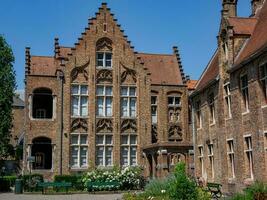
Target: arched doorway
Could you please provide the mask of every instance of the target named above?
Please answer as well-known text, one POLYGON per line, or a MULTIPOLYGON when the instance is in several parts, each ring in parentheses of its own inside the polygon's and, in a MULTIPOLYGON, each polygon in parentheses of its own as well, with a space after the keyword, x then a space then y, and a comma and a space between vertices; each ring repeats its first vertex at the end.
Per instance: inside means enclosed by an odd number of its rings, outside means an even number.
POLYGON ((33 169, 51 169, 52 167, 52 148, 51 139, 44 137, 39 137, 32 140, 32 156, 36 157, 35 158, 35 162, 33 164, 33 169))

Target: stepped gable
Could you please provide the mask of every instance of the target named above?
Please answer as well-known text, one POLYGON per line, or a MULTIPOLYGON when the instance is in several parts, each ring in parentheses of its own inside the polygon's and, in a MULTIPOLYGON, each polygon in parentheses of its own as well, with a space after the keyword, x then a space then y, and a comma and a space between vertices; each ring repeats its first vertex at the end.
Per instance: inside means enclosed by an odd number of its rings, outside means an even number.
POLYGON ((251 57, 252 56, 256 54, 265 48, 267 48, 267 1, 265 1, 260 11, 259 11, 257 23, 253 32, 251 36, 244 45, 241 51, 237 57, 235 61, 235 63, 234 68, 241 64, 251 57))
POLYGON ((219 54, 217 49, 216 51, 206 68, 202 74, 199 80, 196 85, 196 91, 199 91, 203 89, 213 81, 216 80, 216 79, 219 74, 219 54))
POLYGON ((231 17, 227 19, 229 26, 232 26, 233 28, 234 34, 241 35, 251 35, 253 33, 255 26, 257 22, 257 18, 247 18, 235 17, 231 17))
POLYGON ((156 84, 177 85, 181 85, 183 84, 183 80, 179 69, 179 64, 178 64, 176 56, 171 54, 154 54, 142 53, 138 53, 138 55, 144 63, 144 67, 148 68, 148 69, 151 74, 151 84, 156 84))

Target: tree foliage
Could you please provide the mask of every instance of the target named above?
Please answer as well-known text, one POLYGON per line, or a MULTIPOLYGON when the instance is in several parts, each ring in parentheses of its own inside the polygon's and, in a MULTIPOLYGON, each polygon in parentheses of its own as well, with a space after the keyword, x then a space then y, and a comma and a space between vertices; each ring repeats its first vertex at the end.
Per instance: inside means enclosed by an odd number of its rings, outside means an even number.
POLYGON ((3 36, 0 35, 0 160, 9 156, 12 151, 12 146, 9 144, 10 140, 10 133, 12 126, 12 109, 13 97, 16 86, 15 77, 15 72, 13 68, 14 58, 12 50, 10 46, 8 45, 3 36))

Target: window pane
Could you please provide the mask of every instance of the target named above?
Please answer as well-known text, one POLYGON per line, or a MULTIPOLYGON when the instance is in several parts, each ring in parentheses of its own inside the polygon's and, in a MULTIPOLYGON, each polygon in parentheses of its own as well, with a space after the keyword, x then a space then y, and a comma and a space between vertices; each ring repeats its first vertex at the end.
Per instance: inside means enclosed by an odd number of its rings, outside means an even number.
POLYGON ((128 164, 128 148, 127 147, 123 147, 121 150, 121 155, 122 159, 121 157, 122 160, 121 161, 123 166, 129 165, 128 164))
POLYGON ((111 60, 106 60, 106 64, 105 62, 106 66, 107 67, 111 67, 112 64, 110 63, 112 63, 111 60))
POLYGON ((131 147, 130 156, 130 165, 136 165, 136 147, 131 147))
POLYGON ((107 86, 106 89, 105 93, 106 91, 106 95, 110 95, 111 97, 112 93, 112 87, 111 86, 107 86))
POLYGON ((121 138, 121 144, 126 145, 128 144, 128 136, 127 135, 123 135, 121 138))
POLYGON ((108 166, 112 165, 112 147, 108 147, 106 150, 106 165, 108 166))
POLYGON ((97 53, 97 59, 103 59, 104 58, 104 54, 102 53, 97 53))
POLYGON ((157 104, 157 97, 156 96, 152 96, 151 99, 151 104, 153 105, 157 104))
POLYGON ((128 116, 128 111, 127 113, 128 109, 128 98, 122 98, 121 107, 122 112, 122 116, 128 116))
POLYGON ((78 137, 80 136, 76 135, 72 135, 71 138, 71 144, 78 144, 78 137))
POLYGON ((74 166, 78 166, 78 147, 72 147, 71 150, 71 165, 74 166))
POLYGON ((97 86, 97 95, 104 95, 104 86, 97 86))
POLYGON ((87 166, 87 147, 82 147, 80 150, 80 166, 87 166))
POLYGON ((180 97, 175 97, 175 105, 179 105, 180 103, 180 97))
POLYGON ((86 85, 81 85, 81 94, 85 95, 88 94, 87 90, 88 90, 86 85))
POLYGON ((96 164, 99 165, 103 166, 104 162, 103 164, 103 154, 104 150, 103 147, 97 147, 96 152, 97 150, 97 157, 96 164))
POLYGON ((80 143, 81 144, 87 144, 87 135, 81 135, 80 138, 81 136, 80 143))
POLYGON ((112 54, 110 53, 106 53, 106 60, 111 60, 112 58, 112 54))
POLYGON ((78 94, 79 92, 79 86, 77 85, 72 85, 71 90, 71 94, 78 94))
POLYGON ((83 96, 81 98, 81 116, 87 116, 88 114, 88 110, 87 103, 88 105, 87 98, 88 97, 83 96))
POLYGON ((131 136, 130 137, 130 144, 136 144, 137 142, 137 136, 133 135, 131 136))
POLYGON ((112 143, 112 135, 106 135, 106 144, 111 145, 112 143))
POLYGON ((131 87, 130 90, 130 96, 136 96, 136 88, 131 87))
POLYGON ((131 100, 130 104, 131 102, 130 107, 131 111, 130 116, 134 117, 135 115, 136 117, 136 98, 131 98, 131 100))
POLYGON ((72 99, 72 115, 75 116, 79 115, 79 114, 78 111, 79 113, 78 109, 79 97, 75 96, 73 96, 72 99))
POLYGON ((127 96, 128 94, 128 88, 126 87, 122 87, 121 90, 121 95, 123 96, 127 96))
POLYGON ((104 144, 104 136, 102 135, 97 135, 96 138, 96 144, 104 144))
POLYGON ((112 97, 106 97, 106 116, 112 116, 112 97))
POLYGON ((174 103, 174 98, 172 97, 168 97, 168 103, 169 105, 173 105, 174 103))
POLYGON ((98 60, 97 63, 98 68, 99 67, 103 67, 103 60, 98 60))
POLYGON ((103 97, 97 97, 97 115, 100 116, 104 116, 104 109, 103 105, 104 101, 103 97))

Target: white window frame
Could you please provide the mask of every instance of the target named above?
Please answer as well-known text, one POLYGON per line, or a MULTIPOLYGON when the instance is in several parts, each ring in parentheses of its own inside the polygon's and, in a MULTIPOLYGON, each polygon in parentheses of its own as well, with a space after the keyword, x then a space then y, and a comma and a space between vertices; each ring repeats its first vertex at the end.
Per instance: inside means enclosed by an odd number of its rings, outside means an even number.
POLYGON ((259 66, 260 80, 262 88, 264 95, 265 100, 264 104, 267 104, 267 63, 265 63, 259 66), (262 67, 263 69, 263 73, 265 74, 262 74, 262 67))
POLYGON ((249 95, 248 80, 248 75, 246 74, 244 74, 240 76, 240 83, 241 91, 243 102, 244 107, 245 109, 245 113, 248 112, 249 112, 249 95), (244 78, 245 76, 247 80, 247 85, 244 86, 243 83, 242 79, 244 78))
POLYGON ((229 161, 228 163, 231 170, 231 178, 233 178, 234 180, 235 176, 235 166, 234 159, 235 161, 234 156, 234 140, 232 139, 228 139, 227 142, 227 149, 228 161, 229 161))
POLYGON ((248 167, 251 180, 252 179, 254 179, 253 166, 253 155, 252 140, 252 136, 250 135, 245 135, 244 138, 245 142, 244 146, 245 144, 245 149, 244 151, 246 155, 247 163, 248 161, 248 167))
POLYGON ((120 87, 121 103, 121 116, 125 118, 126 116, 126 118, 128 117, 133 118, 137 117, 137 87, 135 86, 122 86, 120 87), (123 114, 123 103, 122 105, 123 99, 126 99, 127 97, 127 115, 125 116, 123 114), (131 104, 131 100, 134 99, 135 99, 135 109, 134 113, 135 113, 134 115, 130 114, 132 113, 131 104), (127 93, 126 95, 122 94, 122 88, 127 88, 127 93), (135 95, 130 95, 130 90, 134 88, 135 90, 135 95))
POLYGON ((72 152, 72 147, 78 147, 78 156, 77 161, 78 159, 78 165, 73 165, 72 160, 72 153, 71 151, 71 156, 70 160, 71 158, 70 166, 71 164, 71 169, 77 169, 88 168, 88 150, 89 152, 88 143, 88 134, 86 133, 71 133, 71 138, 70 143, 71 141, 70 145, 71 149, 72 152), (82 166, 81 163, 81 148, 84 148, 85 147, 87 148, 86 157, 86 164, 82 166), (77 144, 73 144, 72 141, 72 136, 78 136, 78 142, 77 144), (85 136, 87 137, 86 142, 86 144, 81 144, 81 136, 85 136))
POLYGON ((121 164, 123 167, 130 166, 136 166, 138 165, 137 152, 137 145, 138 141, 137 134, 132 134, 134 133, 126 134, 126 133, 121 135, 121 164), (124 148, 128 148, 127 163, 127 164, 126 166, 123 162, 123 158, 122 151, 123 153, 122 149, 124 148), (131 161, 131 149, 132 149, 135 148, 136 150, 135 158, 136 162, 134 165, 131 161), (127 144, 123 144, 122 141, 122 137, 124 137, 122 136, 127 137, 127 144), (135 143, 136 144, 131 144, 131 136, 136 138, 135 143))
POLYGON ((87 84, 71 84, 71 116, 74 117, 88 117, 89 112, 88 111, 88 105, 89 101, 88 94, 89 91, 88 86, 87 84), (82 112, 82 108, 81 101, 82 97, 86 97, 87 101, 86 107, 87 111, 87 115, 82 115, 81 110, 82 112), (78 115, 74 115, 73 112, 73 97, 78 97, 78 115), (82 86, 86 86, 87 88, 87 93, 85 94, 81 94, 81 88, 82 86), (78 92, 77 94, 73 94, 72 91, 72 87, 74 86, 78 86, 78 92))
POLYGON ((168 96, 168 106, 171 107, 180 107, 181 105, 181 97, 179 96, 170 96, 172 95, 168 96), (171 98, 173 98, 172 102, 170 105, 169 100, 171 98), (179 103, 180 104, 176 104, 176 99, 178 99, 179 103))
POLYGON ((214 164, 214 150, 213 146, 214 148, 213 144, 209 144, 207 145, 208 147, 208 156, 210 161, 211 173, 213 179, 215 177, 214 164))
POLYGON ((158 119, 158 109, 157 105, 158 97, 154 95, 155 96, 151 96, 151 118, 152 124, 157 124, 158 121, 157 117, 158 119), (155 102, 152 101, 154 101, 153 98, 155 98, 155 102), (155 113, 153 113, 153 110, 155 110, 155 113))
POLYGON ((101 167, 108 167, 113 166, 113 156, 114 144, 113 146, 114 142, 114 137, 112 133, 97 133, 96 136, 96 138, 99 136, 103 136, 103 142, 102 144, 98 144, 96 139, 96 166, 101 167), (103 149, 103 153, 102 155, 103 159, 103 163, 101 164, 97 163, 98 153, 98 151, 97 153, 99 147, 102 147, 103 149), (110 148, 112 148, 111 157, 111 163, 109 166, 106 161, 107 155, 107 151, 108 153, 107 149, 110 148), (111 144, 107 144, 106 140, 107 136, 111 136, 112 140, 111 144))
POLYGON ((209 111, 210 115, 210 125, 216 124, 215 123, 215 100, 214 93, 210 93, 212 94, 209 94, 208 99, 209 110, 210 112, 209 111))
POLYGON ((230 86, 230 82, 228 82, 224 84, 224 95, 225 93, 224 97, 227 109, 228 117, 228 118, 232 118, 231 102, 231 97, 230 86))
POLYGON ((104 68, 111 69, 113 64, 113 60, 112 58, 113 56, 111 52, 104 52, 100 51, 96 53, 96 62, 97 68, 104 68), (106 60, 107 62, 106 55, 109 54, 111 55, 111 58, 110 63, 111 61, 111 66, 106 66, 106 60), (103 59, 98 59, 98 55, 101 54, 103 54, 103 59), (98 65, 98 61, 102 61, 103 62, 103 66, 100 66, 98 65))
POLYGON ((96 88, 96 103, 97 117, 112 117, 113 115, 113 87, 110 85, 97 85, 96 88), (103 105, 102 103, 103 109, 103 115, 99 115, 98 110, 98 98, 103 98, 103 105), (107 98, 111 98, 111 115, 108 115, 107 110, 107 98), (103 94, 97 94, 97 91, 98 87, 103 87, 103 94), (109 95, 106 94, 106 88, 109 87, 111 88, 111 94, 109 95))
POLYGON ((204 149, 203 145, 199 145, 198 148, 199 152, 199 156, 198 157, 200 162, 201 168, 201 175, 203 178, 204 174, 204 149))
POLYGON ((34 118, 39 119, 46 119, 46 109, 36 109, 36 117, 34 118))

